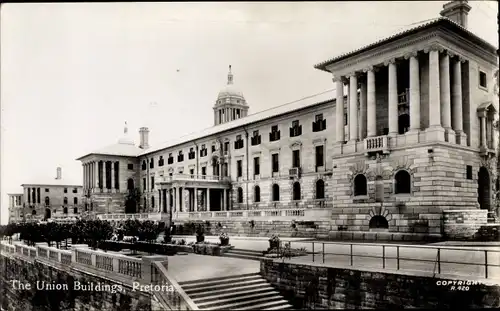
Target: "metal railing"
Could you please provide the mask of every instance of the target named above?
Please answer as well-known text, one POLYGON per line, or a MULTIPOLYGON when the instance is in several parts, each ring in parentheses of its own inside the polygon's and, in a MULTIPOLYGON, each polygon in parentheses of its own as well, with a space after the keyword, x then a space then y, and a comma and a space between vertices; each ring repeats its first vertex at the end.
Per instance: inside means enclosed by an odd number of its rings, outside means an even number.
POLYGON ((292 241, 282 240, 280 244, 287 243, 295 249, 305 248, 307 256, 294 257, 291 261, 304 262, 311 262, 327 264, 335 264, 393 270, 420 271, 432 272, 438 274, 463 275, 494 279, 500 279, 500 250, 488 249, 473 247, 460 247, 413 245, 385 244, 332 242, 298 241, 292 241))

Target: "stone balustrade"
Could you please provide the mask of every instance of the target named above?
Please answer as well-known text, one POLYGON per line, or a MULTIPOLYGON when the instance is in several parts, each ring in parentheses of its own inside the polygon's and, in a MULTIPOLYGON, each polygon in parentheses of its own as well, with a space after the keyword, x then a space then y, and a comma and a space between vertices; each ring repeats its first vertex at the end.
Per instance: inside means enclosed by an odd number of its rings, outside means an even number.
POLYGON ((245 210, 223 211, 182 212, 174 213, 173 219, 180 220, 193 220, 200 219, 198 220, 213 219, 232 219, 236 218, 261 217, 265 217, 266 220, 271 220, 274 218, 282 220, 301 218, 303 218, 311 215, 312 210, 300 209, 272 209, 268 210, 245 210))
POLYGON ((382 136, 370 137, 369 137, 364 140, 365 145, 364 148, 366 153, 373 152, 377 152, 382 151, 384 154, 389 152, 389 143, 387 134, 382 136))
POLYGON ((123 213, 119 214, 101 214, 97 215, 97 218, 101 220, 116 221, 124 221, 129 219, 146 220, 157 221, 164 220, 168 219, 168 214, 166 213, 142 213, 126 214, 123 213))
POLYGON ((194 180, 199 181, 214 182, 218 182, 227 180, 227 178, 222 176, 212 175, 208 175, 186 174, 174 174, 171 176, 166 176, 160 177, 159 182, 165 182, 186 181, 192 181, 194 180))

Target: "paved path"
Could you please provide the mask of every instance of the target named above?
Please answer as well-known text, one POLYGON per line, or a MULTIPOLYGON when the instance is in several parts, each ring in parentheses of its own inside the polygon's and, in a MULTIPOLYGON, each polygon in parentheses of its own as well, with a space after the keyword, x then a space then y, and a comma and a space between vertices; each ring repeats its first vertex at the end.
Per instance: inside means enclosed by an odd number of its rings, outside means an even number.
POLYGON ((260 271, 260 262, 258 261, 244 259, 225 257, 191 254, 185 255, 168 256, 168 272, 174 277, 177 282, 219 277, 250 273, 255 273, 260 271))

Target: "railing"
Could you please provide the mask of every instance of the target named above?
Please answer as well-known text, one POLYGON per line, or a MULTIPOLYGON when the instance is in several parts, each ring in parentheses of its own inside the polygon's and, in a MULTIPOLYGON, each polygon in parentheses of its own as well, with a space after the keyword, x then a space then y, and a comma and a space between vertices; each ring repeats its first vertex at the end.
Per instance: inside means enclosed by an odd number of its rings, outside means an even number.
POLYGON ((444 246, 440 247, 421 245, 369 244, 365 243, 324 242, 304 241, 290 241, 282 240, 280 244, 289 243, 291 248, 305 248, 307 256, 294 257, 291 261, 296 262, 319 262, 325 264, 367 267, 379 269, 433 272, 435 274, 463 275, 480 277, 488 279, 500 279, 500 250, 495 250, 470 247, 450 247, 444 246))
POLYGON ((181 181, 188 180, 193 180, 214 181, 224 181, 227 179, 223 177, 225 176, 211 175, 189 174, 174 174, 171 176, 164 176, 159 178, 159 182, 171 182, 179 180, 181 181))
POLYGON ((133 277, 141 278, 141 259, 133 258, 127 258, 125 259, 118 259, 118 273, 133 277))
POLYGON ((368 152, 374 152, 381 151, 385 153, 389 152, 388 137, 385 135, 381 136, 373 137, 369 137, 364 140, 365 144, 365 151, 368 152))
POLYGON ((266 217, 266 221, 270 217, 279 217, 280 219, 283 217, 297 218, 304 217, 308 216, 309 211, 312 215, 315 210, 297 209, 273 209, 269 210, 246 210, 226 211, 192 212, 180 212, 174 213, 173 218, 176 219, 221 219, 236 218, 259 217, 266 217))
POLYGON ((406 89, 406 91, 400 94, 398 94, 398 104, 408 104, 409 102, 409 89, 406 89))
POLYGON ((133 214, 101 214, 97 215, 98 218, 102 220, 119 221, 124 221, 129 219, 148 220, 158 220, 165 219, 169 216, 168 215, 167 213, 137 213, 133 214))
POLYGON ((195 303, 189 297, 174 279, 170 277, 167 270, 161 262, 155 261, 157 262, 152 263, 151 270, 151 278, 152 284, 161 286, 165 285, 168 287, 172 287, 173 290, 164 290, 156 291, 155 293, 163 302, 165 304, 172 310, 199 310, 195 303))

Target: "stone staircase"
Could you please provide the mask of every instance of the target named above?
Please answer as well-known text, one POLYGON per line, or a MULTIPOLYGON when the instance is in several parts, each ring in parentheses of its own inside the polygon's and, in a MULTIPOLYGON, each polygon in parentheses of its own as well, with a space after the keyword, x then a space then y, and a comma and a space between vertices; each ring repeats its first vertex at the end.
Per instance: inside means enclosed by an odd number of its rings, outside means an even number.
POLYGON ((179 282, 179 284, 185 292, 201 310, 292 310, 292 305, 286 300, 258 273, 245 274, 223 277, 189 281, 179 282))
POLYGON ((237 258, 255 260, 260 261, 260 259, 264 258, 262 251, 247 250, 239 249, 235 249, 233 248, 224 253, 224 256, 227 257, 237 258))

